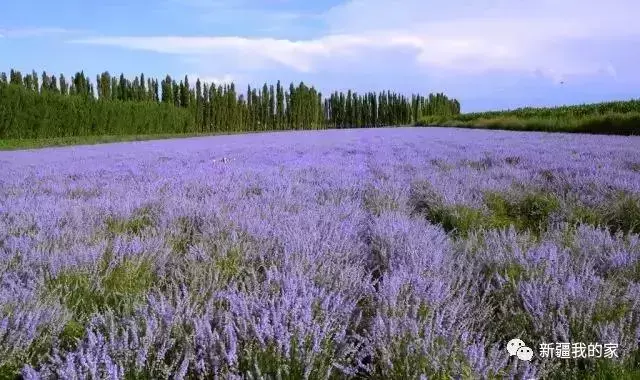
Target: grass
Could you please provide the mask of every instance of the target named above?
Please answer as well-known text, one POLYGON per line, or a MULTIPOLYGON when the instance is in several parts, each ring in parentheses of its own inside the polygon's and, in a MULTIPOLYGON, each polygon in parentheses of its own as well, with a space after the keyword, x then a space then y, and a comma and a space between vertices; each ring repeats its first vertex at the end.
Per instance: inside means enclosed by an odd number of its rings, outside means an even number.
POLYGON ((430 189, 421 189, 417 191, 414 190, 411 202, 414 213, 421 214, 432 223, 440 225, 447 232, 460 237, 467 237, 470 232, 483 229, 506 228, 513 226, 518 231, 528 231, 538 235, 545 230, 551 216, 560 206, 558 199, 553 195, 541 193, 528 193, 517 199, 512 199, 505 194, 495 193, 487 193, 484 200, 489 212, 485 213, 481 210, 462 205, 445 205, 439 197, 435 197, 431 194, 430 189))
POLYGON ((115 135, 93 136, 78 136, 47 138, 25 139, 0 139, 0 151, 4 151, 30 149, 37 149, 51 147, 58 147, 78 145, 91 145, 124 142, 141 141, 184 138, 214 136, 221 135, 242 134, 268 132, 270 131, 243 131, 241 132, 232 131, 228 132, 192 133, 159 134, 141 135, 115 135))
MULTIPOLYGON (((640 135, 640 113, 634 113, 598 115, 576 119, 561 117, 548 117, 522 118, 514 116, 506 116, 479 118, 472 120, 461 120, 456 118, 436 117, 426 118, 417 122, 415 126, 430 126, 496 130, 533 131, 598 134, 621 135, 640 135)), ((270 132, 270 131, 233 131, 229 132, 159 134, 143 135, 115 135, 93 136, 80 136, 28 139, 0 139, 0 151, 4 151, 80 145, 91 145, 123 142, 142 141, 210 136, 253 133, 270 132)))
MULTIPOLYGON (((432 223, 439 225, 447 232, 459 237, 465 238, 473 231, 485 230, 498 228, 503 229, 513 226, 518 232, 528 231, 535 236, 540 236, 546 229, 549 224, 554 213, 559 212, 563 205, 556 195, 539 192, 532 192, 514 196, 507 193, 489 192, 484 195, 484 204, 489 212, 462 205, 447 205, 428 188, 424 189, 414 188, 412 198, 410 202, 414 213, 422 215, 432 223)), ((581 205, 567 205, 570 210, 565 221, 572 225, 583 224, 607 228, 613 233, 640 233, 640 199, 628 194, 620 194, 611 199, 603 206, 596 208, 592 208, 581 205)))
MULTIPOLYGON (((99 273, 94 275, 81 271, 68 271, 60 273, 46 282, 46 287, 51 294, 60 298, 63 302, 73 313, 77 322, 86 322, 92 313, 112 310, 122 315, 132 312, 135 303, 142 300, 147 291, 153 284, 155 280, 152 263, 147 260, 126 260, 111 266, 106 259, 100 264, 99 273)), ((70 333, 79 329, 73 324, 65 327, 64 331, 70 333)))
POLYGON ((580 205, 572 208, 572 212, 568 221, 573 224, 578 223, 586 223, 594 226, 605 227, 609 229, 612 233, 624 232, 622 233, 640 233, 640 198, 629 194, 621 193, 616 196, 606 204, 596 208, 591 208, 580 205))
POLYGON ((65 270, 44 280, 45 290, 44 297, 58 299, 71 313, 71 317, 59 329, 49 328, 34 332, 39 336, 29 347, 8 357, 0 357, 0 380, 21 378, 20 370, 26 362, 34 366, 50 353, 56 341, 63 350, 73 351, 86 334, 86 327, 92 315, 96 313, 103 313, 109 310, 119 315, 128 315, 133 312, 136 305, 144 301, 145 296, 157 280, 152 261, 145 259, 127 259, 112 263, 113 255, 107 251, 93 272, 89 269, 79 270, 65 270))
POLYGON ((443 117, 435 117, 425 118, 416 123, 416 126, 426 126, 451 127, 496 130, 531 131, 576 133, 619 135, 640 135, 640 112, 629 112, 627 113, 613 113, 580 117, 560 116, 536 117, 523 117, 512 115, 495 116, 475 117, 470 120, 462 115, 453 118, 443 117))
POLYGON ((48 296, 58 298, 72 313, 73 317, 63 327, 59 337, 61 346, 66 349, 72 349, 85 334, 86 325, 93 313, 103 313, 110 309, 118 315, 127 315, 133 312, 135 305, 143 301, 146 294, 156 281, 156 277, 153 271, 153 266, 150 260, 136 260, 128 259, 115 264, 109 263, 109 256, 108 252, 100 263, 97 274, 79 270, 70 270, 64 271, 45 281, 45 286, 48 296))
POLYGON ((153 226, 153 221, 150 215, 145 212, 139 212, 138 214, 129 219, 125 219, 107 218, 106 222, 107 231, 114 235, 126 234, 135 235, 139 235, 147 228, 153 226))
POLYGON ((514 200, 510 200, 501 194, 495 193, 490 193, 485 195, 485 202, 491 213, 491 215, 489 223, 491 227, 507 227, 512 224, 520 231, 531 231, 537 234, 541 233, 545 228, 552 213, 558 209, 560 205, 558 200, 553 195, 541 193, 536 193, 526 194, 522 199, 514 200))

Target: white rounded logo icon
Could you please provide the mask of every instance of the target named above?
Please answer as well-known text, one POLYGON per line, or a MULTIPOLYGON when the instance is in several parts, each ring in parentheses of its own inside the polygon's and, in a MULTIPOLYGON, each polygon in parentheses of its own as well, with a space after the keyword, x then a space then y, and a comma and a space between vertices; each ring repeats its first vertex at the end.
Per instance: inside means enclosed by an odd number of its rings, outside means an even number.
POLYGON ((531 348, 524 346, 525 347, 521 347, 517 350, 517 354, 518 359, 525 361, 530 361, 533 357, 533 351, 531 348))
POLYGON ((507 352, 508 350, 510 356, 518 355, 517 354, 518 350, 522 347, 526 347, 526 344, 521 340, 516 338, 509 341, 507 345, 507 352))

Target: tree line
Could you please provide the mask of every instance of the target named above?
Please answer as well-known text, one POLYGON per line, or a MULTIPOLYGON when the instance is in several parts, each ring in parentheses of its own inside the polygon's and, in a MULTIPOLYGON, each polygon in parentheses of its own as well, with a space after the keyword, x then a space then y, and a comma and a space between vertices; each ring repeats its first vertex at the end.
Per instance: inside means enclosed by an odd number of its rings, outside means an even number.
POLYGON ((34 71, 24 75, 19 70, 11 70, 9 75, 0 72, 0 139, 107 135, 174 133, 201 133, 308 129, 375 127, 414 123, 427 116, 454 116, 460 114, 460 103, 440 93, 424 96, 415 94, 408 97, 392 91, 372 92, 361 94, 352 91, 331 93, 326 97, 312 86, 301 83, 285 87, 280 82, 256 88, 248 86, 245 93, 238 91, 234 83, 204 83, 197 78, 193 86, 186 75, 181 81, 168 76, 160 80, 140 74, 131 81, 122 74, 113 77, 107 72, 97 75, 94 83, 81 70, 68 79, 63 75, 38 74, 34 71))

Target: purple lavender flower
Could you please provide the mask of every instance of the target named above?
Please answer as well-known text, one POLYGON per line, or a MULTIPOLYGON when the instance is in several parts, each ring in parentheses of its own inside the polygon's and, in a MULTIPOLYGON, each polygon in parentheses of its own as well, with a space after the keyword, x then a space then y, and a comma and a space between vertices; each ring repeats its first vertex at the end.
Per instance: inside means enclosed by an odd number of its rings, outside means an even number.
MULTIPOLYGON (((271 377, 322 378, 366 376, 388 378, 470 377, 475 378, 570 377, 578 370, 573 361, 518 361, 505 354, 505 341, 518 336, 533 347, 542 342, 606 341, 619 344, 619 357, 612 365, 624 373, 639 349, 640 277, 640 241, 630 213, 640 196, 640 173, 629 169, 628 162, 640 162, 639 137, 595 136, 467 130, 398 128, 392 129, 298 132, 158 141, 30 151, 1 152, 0 183, 0 367, 27 378, 224 378, 271 377)), ((582 365, 595 372, 595 362, 582 365)))

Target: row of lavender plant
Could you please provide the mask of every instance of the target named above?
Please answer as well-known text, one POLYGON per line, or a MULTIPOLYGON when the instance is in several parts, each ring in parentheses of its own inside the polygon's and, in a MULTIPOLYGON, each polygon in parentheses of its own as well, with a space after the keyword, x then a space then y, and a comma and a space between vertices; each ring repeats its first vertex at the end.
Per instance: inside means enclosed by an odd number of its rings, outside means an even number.
POLYGON ((0 372, 4 377, 85 379, 108 378, 483 378, 637 376, 639 363, 640 258, 640 140, 633 137, 599 137, 440 129, 379 129, 250 135, 1 153, 0 162, 0 372), (533 347, 544 342, 617 342, 619 358, 570 360, 535 358, 529 363, 508 356, 504 344, 517 336, 533 347))

